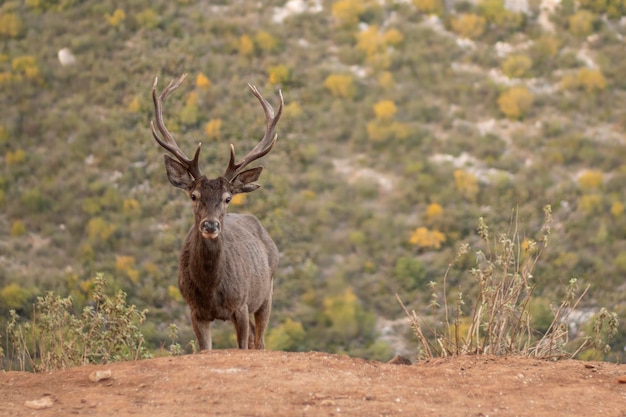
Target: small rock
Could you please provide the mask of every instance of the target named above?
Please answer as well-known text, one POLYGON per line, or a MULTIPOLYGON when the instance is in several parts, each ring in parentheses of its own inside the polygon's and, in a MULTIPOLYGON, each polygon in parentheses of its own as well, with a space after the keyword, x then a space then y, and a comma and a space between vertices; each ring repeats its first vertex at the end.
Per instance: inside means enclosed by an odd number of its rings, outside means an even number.
POLYGON ((92 372, 89 376, 89 379, 93 382, 100 382, 100 381, 109 379, 113 376, 111 370, 98 370, 100 371, 96 371, 92 372))
POLYGON ((51 397, 49 396, 45 396, 41 398, 36 400, 26 401, 24 405, 28 408, 38 410, 45 409, 49 408, 53 406, 53 401, 51 397))
POLYGON ((389 361, 388 362, 389 364, 400 365, 411 365, 412 363, 409 359, 405 357, 400 355, 397 355, 389 361))
POLYGON ((72 53, 69 48, 65 47, 58 51, 58 58, 61 64, 64 66, 72 65, 76 63, 76 59, 74 55, 72 53))
POLYGON ((626 375, 622 376, 621 376, 617 378, 618 383, 626 384, 626 375))

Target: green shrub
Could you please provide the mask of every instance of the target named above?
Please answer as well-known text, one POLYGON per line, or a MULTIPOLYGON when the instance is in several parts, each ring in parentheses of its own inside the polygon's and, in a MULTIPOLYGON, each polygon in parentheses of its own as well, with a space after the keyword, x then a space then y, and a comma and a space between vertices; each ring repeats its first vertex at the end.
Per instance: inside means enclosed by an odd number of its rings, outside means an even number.
POLYGON ((566 74, 562 79, 560 85, 563 90, 582 90, 589 94, 597 93, 606 89, 607 83, 604 76, 600 70, 587 68, 583 68, 574 73, 566 74))
POLYGON ((346 74, 331 74, 325 79, 324 83, 324 87, 329 90, 334 97, 350 99, 354 98, 356 93, 356 89, 353 76, 346 74))
POLYGON ((32 295, 31 291, 24 288, 17 283, 11 283, 6 286, 0 290, 0 299, 3 309, 19 309, 23 308, 32 295))
POLYGON ((593 32, 594 28, 595 16, 590 12, 586 10, 580 10, 573 15, 569 19, 569 29, 572 34, 579 37, 584 37, 588 36, 593 32))
POLYGON ((157 27, 159 23, 159 16, 152 8, 148 8, 140 12, 135 15, 135 19, 139 27, 147 29, 153 29, 157 27))
POLYGON ((621 0, 581 0, 580 5, 582 8, 590 10, 600 15, 605 13, 610 17, 608 18, 618 19, 622 17, 626 14, 626 3, 621 0))
POLYGON ((23 221, 19 220, 16 220, 12 222, 11 226, 10 235, 14 237, 17 237, 25 235, 27 231, 26 227, 23 221))
POLYGON ((358 0, 339 0, 332 4, 331 11, 333 17, 340 25, 347 26, 355 26, 359 21, 359 17, 365 11, 365 7, 362 1, 358 0))
POLYGON ((533 64, 531 58, 526 55, 510 55, 502 64, 502 70, 505 75, 511 78, 521 78, 526 77, 533 64))
POLYGON ((525 87, 521 86, 516 86, 502 93, 498 99, 498 105, 501 112, 507 117, 511 119, 519 119, 525 116, 531 108, 534 100, 532 93, 525 87))
POLYGON ((267 341, 267 349, 289 351, 304 351, 306 348, 306 334, 301 323, 296 322, 289 318, 287 320, 271 330, 268 334, 267 341))
POLYGON ((25 26, 20 16, 14 13, 0 13, 0 38, 12 38, 19 37, 24 31, 25 26))
POLYGON ((464 38, 475 39, 479 37, 483 34, 487 22, 484 17, 470 13, 466 13, 452 19, 451 24, 452 30, 460 36, 464 38))
POLYGON ((34 315, 31 322, 23 322, 12 309, 7 331, 9 348, 5 354, 9 363, 18 362, 20 370, 31 369, 35 371, 47 371, 85 364, 101 364, 123 360, 133 360, 149 357, 139 326, 145 321, 147 310, 140 311, 133 305, 127 305, 125 293, 120 290, 112 297, 106 294, 107 281, 101 273, 94 278, 94 286, 89 298, 91 305, 85 307, 80 315, 75 315, 72 297, 63 298, 49 291, 45 296, 37 298, 34 315))
POLYGON ((429 14, 442 15, 445 9, 443 2, 440 0, 411 0, 416 7, 421 13, 429 14))

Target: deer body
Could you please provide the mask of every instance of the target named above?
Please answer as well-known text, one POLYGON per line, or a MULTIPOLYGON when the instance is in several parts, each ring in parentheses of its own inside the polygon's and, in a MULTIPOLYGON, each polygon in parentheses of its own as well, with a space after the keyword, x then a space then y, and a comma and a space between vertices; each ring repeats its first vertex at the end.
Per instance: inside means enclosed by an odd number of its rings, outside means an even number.
POLYGON ((202 237, 195 226, 190 229, 181 253, 179 267, 179 288, 191 311, 193 327, 198 339, 201 349, 209 349, 211 345, 210 332, 210 321, 217 320, 233 321, 238 335, 239 348, 247 348, 241 341, 247 341, 249 348, 251 340, 257 349, 265 348, 262 335, 268 321, 271 308, 273 277, 278 264, 278 249, 266 231, 254 216, 240 214, 226 214, 221 242, 208 241, 202 237), (260 333, 258 336, 249 332, 254 332, 255 326, 250 326, 246 319, 249 314, 254 314, 256 327, 260 333), (239 244, 242 240, 246 244, 239 244))
POLYGON ((171 82, 159 96, 156 91, 157 79, 153 87, 153 97, 156 123, 152 123, 152 131, 154 139, 176 158, 166 155, 164 160, 168 179, 172 185, 185 191, 193 203, 194 224, 189 231, 180 255, 178 280, 180 292, 190 308, 192 326, 201 350, 212 349, 210 329, 211 323, 215 319, 231 321, 234 325, 239 349, 264 348, 264 333, 268 323, 271 310, 273 279, 278 263, 279 254, 276 246, 265 229, 253 215, 227 214, 228 205, 235 194, 252 192, 261 186, 254 183, 259 177, 263 168, 259 167, 243 170, 249 163, 269 153, 276 140, 275 127, 281 115, 283 104, 282 94, 279 108, 276 117, 272 108, 255 87, 248 85, 263 107, 267 123, 264 137, 243 159, 235 163, 234 148, 232 144, 229 165, 222 176, 210 180, 202 174, 198 166, 200 143, 197 148, 193 159, 189 159, 178 146, 163 122, 162 111, 162 101, 181 84, 186 74, 171 82), (254 314, 254 325, 250 320, 250 314, 254 314))

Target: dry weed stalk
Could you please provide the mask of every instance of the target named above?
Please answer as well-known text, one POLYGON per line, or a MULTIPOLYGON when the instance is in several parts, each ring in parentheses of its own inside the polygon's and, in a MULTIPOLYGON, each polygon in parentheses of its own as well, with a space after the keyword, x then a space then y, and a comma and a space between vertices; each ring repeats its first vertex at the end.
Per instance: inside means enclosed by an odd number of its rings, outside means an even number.
POLYGON ((538 339, 531 325, 530 305, 536 286, 533 275, 535 267, 548 244, 552 219, 550 205, 544 208, 544 220, 537 240, 522 239, 519 231, 518 214, 514 211, 509 232, 491 241, 487 224, 480 217, 477 233, 485 245, 485 250, 476 251, 477 266, 469 271, 478 291, 469 316, 469 323, 463 321, 465 303, 462 291, 457 294, 454 309, 454 319, 449 318, 451 310, 448 304, 448 275, 453 265, 470 251, 467 243, 461 245, 454 259, 449 264, 443 276, 443 307, 437 304, 436 283, 429 284, 432 292, 430 306, 433 310, 433 317, 437 316, 437 307, 442 309, 444 331, 439 331, 435 325, 431 326, 414 311, 409 311, 396 293, 397 298, 409 320, 412 328, 418 339, 420 353, 425 359, 440 356, 471 354, 483 354, 504 355, 513 354, 548 359, 572 357, 584 349, 593 348, 606 350, 608 345, 602 343, 601 330, 606 322, 608 329, 606 333, 610 339, 616 332, 618 320, 616 315, 603 309, 595 324, 592 336, 587 337, 575 352, 569 353, 566 349, 569 339, 568 321, 571 313, 579 304, 590 288, 588 284, 581 292, 577 278, 570 280, 565 297, 554 312, 554 317, 546 332, 538 339))

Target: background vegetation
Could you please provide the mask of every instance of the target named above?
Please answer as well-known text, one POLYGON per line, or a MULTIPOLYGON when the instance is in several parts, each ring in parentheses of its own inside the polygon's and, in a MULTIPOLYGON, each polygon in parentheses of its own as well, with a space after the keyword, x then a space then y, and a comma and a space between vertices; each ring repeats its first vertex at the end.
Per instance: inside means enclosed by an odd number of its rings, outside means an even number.
MULTIPOLYGON (((186 71, 191 76, 165 107, 168 125, 188 152, 203 141, 202 164, 207 175, 219 175, 227 163, 229 142, 244 151, 262 136, 262 112, 245 85, 253 82, 273 104, 279 87, 287 99, 276 148, 264 160, 263 188, 236 202, 230 210, 254 213, 270 232, 281 251, 268 344, 273 349, 337 351, 380 360, 399 352, 414 352, 415 340, 394 294, 399 294, 409 309, 430 315, 431 282, 439 282, 462 242, 478 247, 484 243, 475 228, 482 216, 494 231, 508 232, 515 210, 521 243, 543 223, 543 206, 552 205, 551 239, 534 271, 532 315, 540 328, 555 311, 572 278, 591 286, 576 310, 578 336, 603 306, 624 314, 626 259, 626 142, 626 93, 622 6, 614 2, 564 0, 551 14, 532 1, 525 12, 509 11, 501 0, 456 3, 452 8, 437 0, 391 1, 161 1, 24 0, 0 2, 0 334, 5 334, 13 310, 26 319, 32 315, 34 301, 49 291, 71 299, 76 315, 92 304, 99 271, 110 277, 109 294, 124 290, 129 304, 148 310, 142 328, 148 350, 169 346, 172 323, 184 350, 192 338, 185 305, 176 287, 177 254, 193 216, 186 198, 166 181, 160 149, 151 137, 148 124, 153 114, 150 91, 155 75, 164 83, 186 71)), ((473 251, 459 258, 446 274, 447 285, 470 294, 476 285, 468 271, 481 262, 473 251)), ((214 346, 235 347, 232 328, 217 325, 214 346)), ((626 334, 622 329, 612 341, 613 354, 597 353, 599 359, 623 356, 626 334)))

